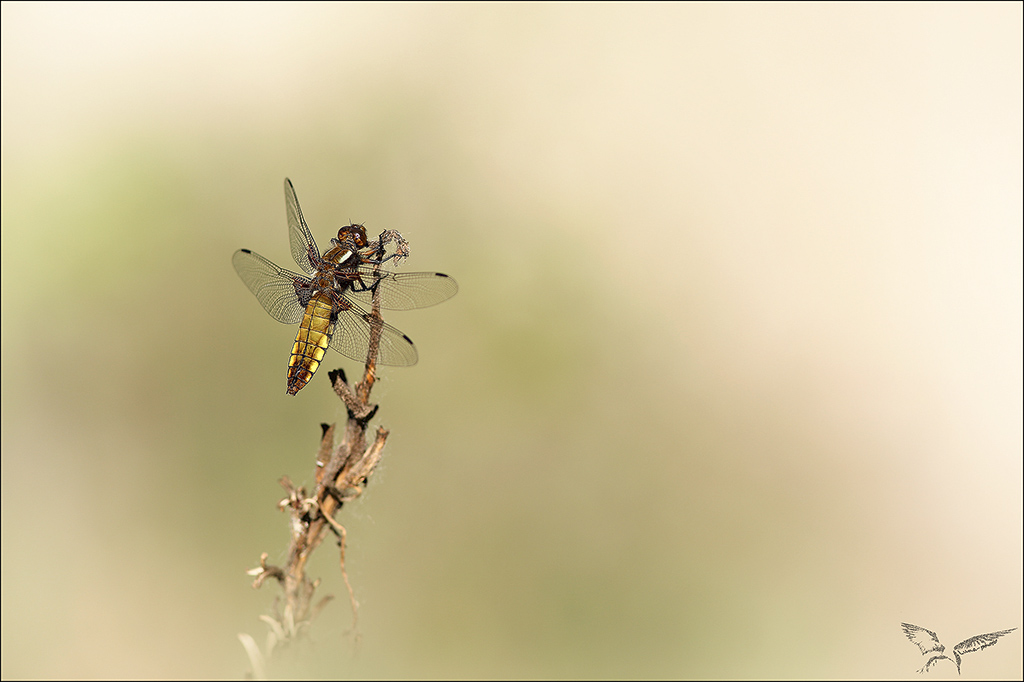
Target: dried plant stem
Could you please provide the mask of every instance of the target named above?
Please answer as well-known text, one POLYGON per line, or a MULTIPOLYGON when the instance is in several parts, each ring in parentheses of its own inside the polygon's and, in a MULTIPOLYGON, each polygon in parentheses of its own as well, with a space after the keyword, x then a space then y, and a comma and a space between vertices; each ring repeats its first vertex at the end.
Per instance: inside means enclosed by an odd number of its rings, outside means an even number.
MULTIPOLYGON (((377 406, 370 404, 369 397, 376 378, 376 363, 383 321, 380 312, 379 294, 375 289, 370 317, 371 337, 362 379, 352 388, 347 382, 344 372, 340 369, 329 372, 334 391, 346 405, 348 416, 344 434, 339 445, 334 446, 336 425, 321 424, 322 432, 315 467, 315 488, 312 495, 285 476, 279 480, 287 495, 278 505, 290 515, 290 541, 287 563, 281 567, 267 564, 268 553, 261 554, 259 566, 247 572, 254 577, 253 587, 258 588, 269 578, 276 579, 284 590, 284 603, 275 602, 274 615, 260 617, 271 627, 262 653, 250 635, 240 633, 239 637, 249 656, 254 676, 261 679, 266 673, 266 664, 277 646, 289 643, 299 636, 333 597, 329 595, 314 603, 314 594, 321 581, 309 579, 306 573, 308 559, 331 531, 338 538, 340 571, 348 593, 353 615, 352 631, 356 632, 358 605, 345 568, 346 529, 333 518, 343 504, 361 495, 363 487, 380 460, 389 432, 378 426, 372 444, 366 445, 367 424, 377 412, 377 406)), ((378 241, 378 260, 382 260, 386 232, 378 241)))

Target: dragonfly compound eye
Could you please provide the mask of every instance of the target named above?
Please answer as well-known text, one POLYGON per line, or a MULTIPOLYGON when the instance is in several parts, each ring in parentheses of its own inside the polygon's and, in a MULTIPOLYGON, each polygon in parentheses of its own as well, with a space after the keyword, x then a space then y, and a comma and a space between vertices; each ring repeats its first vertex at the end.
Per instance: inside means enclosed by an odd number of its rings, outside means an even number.
POLYGON ((362 248, 368 245, 368 240, 363 225, 353 224, 339 228, 338 236, 338 240, 345 244, 347 240, 355 244, 356 248, 362 248))

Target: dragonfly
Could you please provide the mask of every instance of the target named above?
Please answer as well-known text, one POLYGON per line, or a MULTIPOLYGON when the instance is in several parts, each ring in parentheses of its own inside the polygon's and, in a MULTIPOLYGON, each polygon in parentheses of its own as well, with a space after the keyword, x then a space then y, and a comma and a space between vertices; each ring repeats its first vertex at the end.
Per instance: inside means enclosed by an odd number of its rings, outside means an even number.
POLYGON ((439 272, 392 272, 381 267, 391 260, 397 261, 408 255, 407 243, 396 230, 384 231, 376 241, 369 240, 362 224, 352 224, 341 227, 327 250, 320 251, 302 215, 295 189, 287 177, 284 184, 291 255, 303 274, 289 271, 248 249, 239 249, 232 257, 233 266, 244 283, 271 317, 284 324, 299 324, 289 361, 286 393, 294 396, 312 379, 329 347, 349 358, 367 362, 371 343, 378 328, 376 364, 408 367, 418 361, 417 350, 408 336, 369 312, 375 300, 383 310, 409 310, 431 306, 445 301, 457 293, 458 285, 454 278, 439 272), (384 257, 387 243, 397 244, 393 255, 384 257))

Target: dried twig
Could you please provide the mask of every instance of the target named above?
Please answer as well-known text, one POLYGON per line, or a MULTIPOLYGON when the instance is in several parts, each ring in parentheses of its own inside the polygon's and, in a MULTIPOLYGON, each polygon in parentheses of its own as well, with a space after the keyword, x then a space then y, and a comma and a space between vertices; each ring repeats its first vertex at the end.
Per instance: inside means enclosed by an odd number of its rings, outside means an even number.
MULTIPOLYGON (((335 425, 321 424, 322 433, 315 466, 315 488, 310 496, 303 486, 295 486, 286 475, 279 480, 287 495, 278 505, 290 515, 290 541, 287 563, 281 567, 267 564, 268 553, 262 553, 258 567, 247 572, 254 577, 253 587, 258 588, 269 578, 276 579, 285 592, 283 608, 276 602, 273 616, 260 616, 270 627, 265 648, 262 653, 253 638, 246 634, 238 635, 251 661, 253 675, 258 678, 265 677, 267 664, 275 648, 293 641, 304 631, 332 598, 328 595, 313 604, 314 595, 320 580, 310 580, 306 573, 307 561, 330 531, 338 538, 340 571, 348 593, 353 615, 352 632, 356 632, 358 605, 345 568, 346 530, 333 516, 344 503, 357 498, 380 460, 389 432, 378 426, 372 444, 366 446, 366 429, 378 409, 368 401, 376 378, 376 363, 383 321, 380 312, 379 290, 374 289, 370 318, 371 336, 362 379, 351 388, 341 368, 328 373, 335 392, 346 405, 348 418, 340 445, 334 446, 335 425)), ((395 244, 393 259, 408 256, 408 244, 397 232, 388 230, 375 243, 375 274, 379 271, 387 244, 395 244)))

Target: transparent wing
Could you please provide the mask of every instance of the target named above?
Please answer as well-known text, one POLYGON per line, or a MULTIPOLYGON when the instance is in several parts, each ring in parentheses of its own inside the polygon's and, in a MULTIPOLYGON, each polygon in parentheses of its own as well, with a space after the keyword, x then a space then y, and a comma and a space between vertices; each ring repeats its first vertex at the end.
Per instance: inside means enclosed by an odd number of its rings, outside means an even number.
POLYGON ((255 253, 246 249, 240 249, 232 256, 232 262, 239 276, 269 314, 275 319, 283 323, 293 324, 301 321, 309 296, 305 294, 306 302, 302 300, 303 294, 308 290, 309 280, 301 275, 281 268, 270 261, 255 253))
MULTIPOLYGON (((331 338, 330 347, 345 356, 360 362, 365 362, 371 335, 370 315, 356 305, 352 305, 351 309, 339 313, 331 338)), ((419 357, 411 339, 396 328, 384 323, 381 332, 378 352, 377 365, 410 366, 416 364, 419 357)))
POLYGON ((902 628, 905 634, 910 641, 919 647, 922 654, 926 654, 935 651, 942 653, 945 647, 938 640, 936 633, 918 626, 906 623, 902 623, 902 628))
POLYGON ((374 276, 373 267, 364 265, 357 268, 362 280, 362 286, 357 281, 351 290, 346 291, 346 298, 356 301, 365 308, 371 308, 374 289, 380 289, 381 308, 387 310, 408 310, 426 307, 438 304, 454 296, 458 291, 458 285, 454 278, 442 273, 424 272, 397 273, 382 271, 374 276))
POLYGON ((939 655, 930 657, 922 668, 917 671, 922 674, 927 672, 935 665, 941 660, 944 660, 952 662, 952 659, 944 655, 939 655))
POLYGON ((954 652, 960 655, 984 649, 995 644, 1000 637, 1009 633, 1017 628, 1005 630, 976 636, 968 639, 958 644, 954 647, 954 652))
POLYGON ((308 274, 314 274, 315 266, 310 260, 309 255, 310 249, 319 256, 320 252, 312 235, 302 215, 294 188, 290 180, 285 178, 284 185, 288 226, 291 251, 293 258, 302 270, 308 274))

